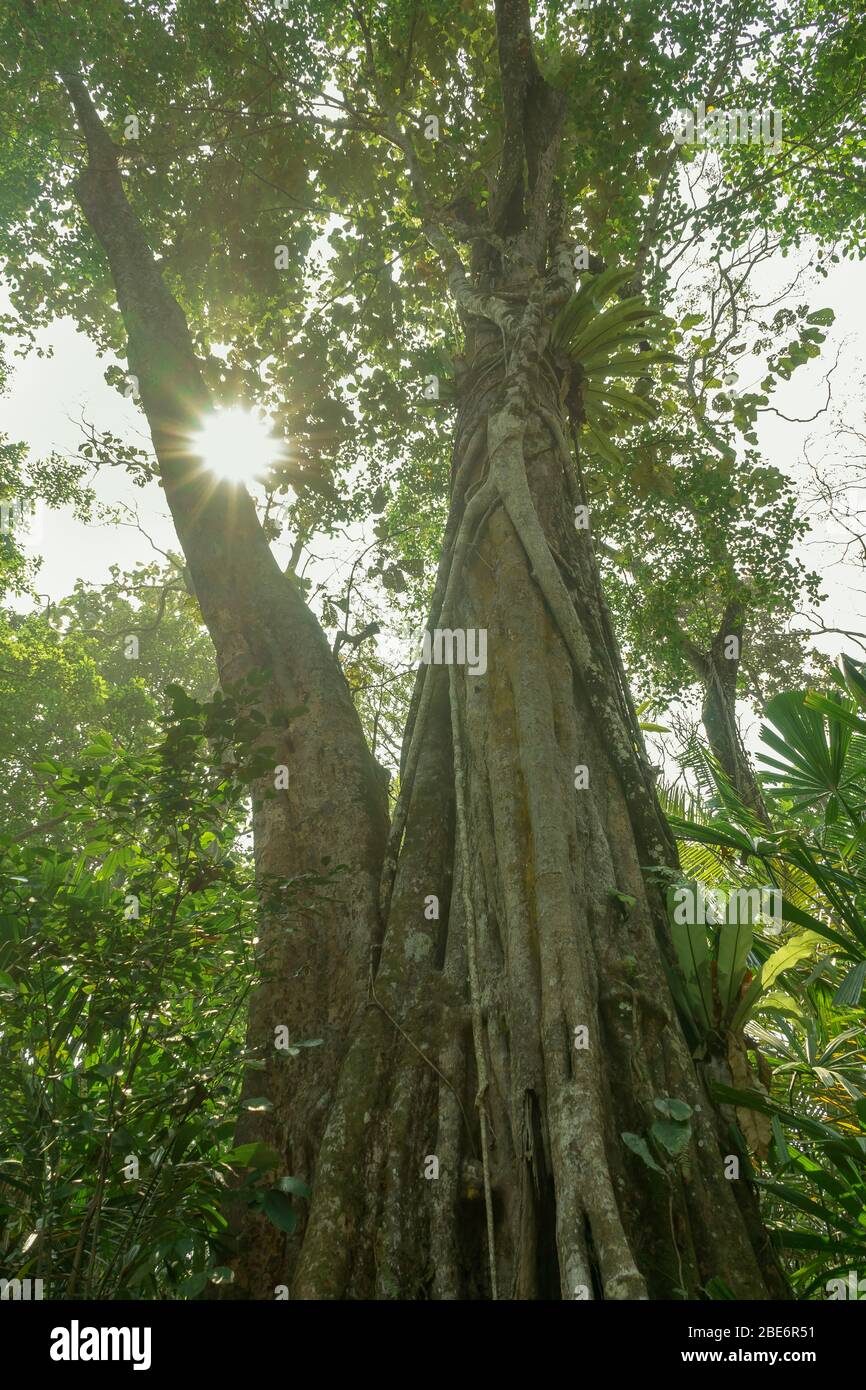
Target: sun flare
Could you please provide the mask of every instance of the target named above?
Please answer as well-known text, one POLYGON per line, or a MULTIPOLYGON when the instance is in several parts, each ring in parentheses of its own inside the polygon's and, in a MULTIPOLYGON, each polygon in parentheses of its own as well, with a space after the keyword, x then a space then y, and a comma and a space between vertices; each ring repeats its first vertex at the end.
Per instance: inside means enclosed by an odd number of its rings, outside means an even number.
POLYGON ((207 470, 222 480, 238 483, 249 483, 260 477, 280 457, 281 443, 272 436, 270 423, 240 406, 212 411, 193 438, 193 449, 207 470))

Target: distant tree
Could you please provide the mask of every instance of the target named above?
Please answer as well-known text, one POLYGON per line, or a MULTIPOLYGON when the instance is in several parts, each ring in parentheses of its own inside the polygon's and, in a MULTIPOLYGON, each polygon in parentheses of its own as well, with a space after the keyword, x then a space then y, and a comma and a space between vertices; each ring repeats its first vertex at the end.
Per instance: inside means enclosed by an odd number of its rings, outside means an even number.
POLYGON ((0 717, 4 726, 5 773, 0 791, 0 825, 18 834, 46 819, 49 802, 45 776, 35 769, 47 759, 64 762, 77 756, 97 733, 107 733, 130 753, 141 752, 153 739, 159 716, 166 711, 164 689, 177 682, 200 699, 210 694, 217 682, 212 650, 196 604, 184 584, 181 569, 150 564, 127 574, 113 566, 111 582, 95 589, 78 582, 69 598, 26 612, 0 609, 0 717))

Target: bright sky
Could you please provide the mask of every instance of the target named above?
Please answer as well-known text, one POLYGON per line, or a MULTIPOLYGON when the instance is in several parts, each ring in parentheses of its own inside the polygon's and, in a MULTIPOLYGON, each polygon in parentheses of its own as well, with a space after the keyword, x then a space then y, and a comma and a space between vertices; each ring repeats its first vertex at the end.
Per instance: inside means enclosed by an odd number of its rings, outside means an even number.
MULTIPOLYGON (((142 411, 104 381, 104 371, 113 359, 99 357, 91 342, 68 320, 60 320, 37 335, 40 347, 53 350, 51 356, 38 357, 35 353, 17 362, 9 349, 10 382, 8 394, 0 399, 0 431, 12 440, 24 440, 34 458, 56 451, 63 456, 75 454, 84 442, 79 424, 85 419, 98 431, 110 431, 121 439, 147 448, 150 444, 142 411)), ((56 600, 70 591, 77 577, 97 583, 106 581, 111 563, 131 569, 136 562, 158 559, 145 537, 132 526, 83 525, 66 509, 42 513, 37 544, 43 558, 39 589, 56 600)), ((153 483, 142 489, 134 486, 123 468, 100 470, 94 487, 101 502, 138 506, 141 523, 161 548, 179 548, 161 490, 153 483)))

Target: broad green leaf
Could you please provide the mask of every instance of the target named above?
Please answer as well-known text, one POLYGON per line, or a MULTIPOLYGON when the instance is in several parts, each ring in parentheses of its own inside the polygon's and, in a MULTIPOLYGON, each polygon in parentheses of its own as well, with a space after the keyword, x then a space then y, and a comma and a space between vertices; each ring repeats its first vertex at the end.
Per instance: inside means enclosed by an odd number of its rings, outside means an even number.
POLYGON ((705 1291, 710 1299, 718 1301, 725 1300, 736 1300, 736 1295, 731 1289, 724 1279, 719 1276, 714 1276, 705 1284, 705 1291))
POLYGON ((723 1012, 723 1016, 729 1016, 734 1007, 745 973, 748 956, 753 940, 753 931, 750 923, 724 923, 719 930, 717 965, 717 984, 723 1012))
POLYGON ((254 1142, 237 1147, 226 1154, 225 1159, 229 1164, 249 1167, 265 1171, 279 1167, 283 1161, 280 1155, 271 1147, 261 1142, 254 1142))
POLYGON ((759 1000, 772 986, 780 974, 814 952, 821 939, 817 932, 804 931, 796 934, 765 961, 739 1005, 731 1021, 731 1027, 736 1030, 742 1027, 750 1016, 759 1000))
POLYGON ((691 1107, 685 1102, 676 1098, 663 1097, 654 1099, 653 1105, 666 1117, 677 1122, 684 1122, 689 1120, 693 1112, 691 1107))
POLYGON ((679 889, 690 885, 680 885, 668 890, 667 899, 671 937, 679 966, 682 973, 691 1012, 699 1026, 708 1030, 713 1027, 713 998, 711 969, 706 927, 698 922, 682 922, 676 920, 677 916, 695 915, 689 912, 685 914, 675 911, 676 894, 679 889))
POLYGON ((275 1226, 289 1234, 293 1232, 297 1224, 297 1217, 290 1196, 276 1188, 265 1191, 261 1198, 261 1206, 267 1216, 275 1226))
POLYGON ((654 1140, 668 1153, 675 1158, 682 1154, 688 1145, 691 1137, 691 1130, 689 1125, 672 1121, 661 1120, 653 1123, 649 1132, 654 1140))
POLYGON ((179 1293, 188 1298, 194 1298, 204 1291, 208 1282, 208 1275, 202 1272, 197 1272, 190 1275, 181 1282, 179 1286, 179 1293))
POLYGON ((663 1170, 653 1157, 646 1140, 642 1136, 628 1132, 623 1132, 621 1136, 623 1141, 629 1149, 640 1157, 646 1166, 659 1173, 664 1174, 663 1170))
POLYGON ((290 1176, 285 1176, 278 1179, 277 1187, 283 1192, 300 1196, 309 1199, 311 1192, 308 1184, 301 1179, 290 1176))

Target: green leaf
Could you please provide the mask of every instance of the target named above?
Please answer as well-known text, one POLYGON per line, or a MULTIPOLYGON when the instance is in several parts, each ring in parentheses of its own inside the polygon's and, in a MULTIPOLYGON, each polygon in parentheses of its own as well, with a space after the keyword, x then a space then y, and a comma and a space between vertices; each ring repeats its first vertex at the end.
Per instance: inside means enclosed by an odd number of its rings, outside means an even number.
POLYGON ((820 1235, 799 1231, 775 1231, 773 1242, 783 1249, 799 1251, 818 1251, 837 1254, 845 1252, 852 1254, 862 1259, 866 1250, 864 1243, 848 1239, 841 1239, 834 1235, 830 1236, 820 1235))
POLYGON ((634 896, 617 890, 610 890, 608 896, 619 905, 624 915, 626 915, 636 906, 637 900, 634 896))
POLYGON ((751 1015, 757 1002, 772 986, 780 974, 813 953, 821 938, 818 933, 811 931, 801 931, 794 936, 765 961, 731 1019, 731 1027, 736 1030, 742 1027, 751 1015))
POLYGON ((838 932, 827 926, 817 918, 803 909, 796 906, 783 897, 782 904, 782 917, 784 921, 809 928, 816 935, 822 938, 833 942, 844 950, 849 958, 859 954, 856 945, 838 932))
POLYGON ((810 931, 804 931, 798 933, 776 951, 766 960, 761 968, 760 977, 763 988, 769 989, 783 972, 805 958, 813 954, 821 939, 818 933, 810 931))
POLYGON ((674 1158, 678 1157, 687 1147, 691 1137, 691 1129, 689 1125, 672 1121, 662 1120, 653 1123, 650 1130, 651 1137, 674 1158))
POLYGON ((234 1149, 225 1156, 225 1161, 232 1165, 243 1166, 265 1171, 279 1167, 283 1160, 278 1152, 260 1141, 239 1146, 234 1149))
POLYGON ((770 722, 762 725, 761 739, 777 756, 759 753, 760 761, 769 769, 779 793, 793 797, 798 808, 822 804, 828 797, 843 793, 850 778, 848 763, 851 741, 851 730, 846 723, 832 717, 832 713, 841 710, 848 716, 840 695, 824 702, 824 697, 809 697, 799 691, 790 691, 773 697, 766 706, 766 716, 770 722), (822 711, 815 709, 816 699, 822 701, 822 711), (825 728, 824 715, 829 722, 825 728))
MULTIPOLYGON (((798 1188, 761 1178, 754 1178, 755 1184, 779 1197, 799 1210, 821 1222, 836 1228, 856 1233, 848 1221, 840 1219, 840 1213, 809 1197, 798 1188)), ((864 1250, 866 1250, 866 1232, 864 1232, 864 1250)))
POLYGON ((866 976, 866 961, 860 961, 847 972, 833 998, 833 1006, 838 1007, 856 1007, 860 1004, 860 1000, 866 976))
POLYGON ((783 1167, 787 1166, 791 1160, 791 1155, 787 1145, 778 1115, 773 1115, 771 1127, 773 1135, 773 1143, 777 1162, 783 1167))
POLYGON ((291 1176, 284 1176, 279 1179, 276 1186, 283 1192, 300 1196, 306 1199, 310 1199, 311 1191, 307 1183, 301 1179, 291 1176))
POLYGON ((671 935, 678 963, 684 979, 691 1012, 698 1025, 708 1030, 713 1028, 713 1000, 711 968, 706 929, 700 922, 684 922, 676 920, 678 915, 696 916, 698 884, 683 884, 669 887, 667 897, 671 935), (677 895, 690 888, 695 912, 688 911, 689 904, 680 902, 678 912, 677 895), (686 909, 685 915, 681 909, 684 905, 686 909))
POLYGON ((807 692, 803 702, 806 708, 822 714, 831 722, 842 725, 854 732, 861 733, 866 733, 866 720, 835 700, 813 692, 807 692))
POLYGON ((290 1196, 276 1188, 265 1191, 261 1198, 261 1206, 271 1222, 278 1228, 290 1234, 295 1230, 297 1223, 297 1217, 290 1196))
POLYGON ((753 852, 753 844, 750 838, 742 831, 724 821, 717 821, 705 824, 673 815, 668 818, 678 839, 691 840, 716 847, 735 849, 747 854, 753 852))
POLYGON ((607 437, 589 425, 585 425, 584 429, 587 437, 588 449, 616 467, 626 467, 625 456, 617 449, 607 437))
POLYGON ((841 668, 846 685, 859 706, 866 709, 866 676, 861 665, 851 660, 847 655, 843 654, 841 658, 841 668))
POLYGON ((722 1277, 718 1276, 713 1276, 705 1285, 705 1291, 708 1297, 713 1300, 736 1300, 736 1295, 722 1277))
POLYGON ((814 1139, 828 1143, 827 1152, 832 1158, 829 1142, 838 1141, 838 1132, 830 1126, 778 1106, 765 1095, 755 1091, 738 1089, 716 1081, 711 1081, 710 1087, 713 1097, 721 1103, 733 1105, 737 1107, 754 1109, 770 1117, 777 1113, 792 1128, 814 1139))
POLYGON ((206 1288, 208 1281, 208 1275, 202 1272, 197 1272, 188 1276, 182 1281, 178 1287, 179 1293, 187 1298, 195 1298, 206 1288))
POLYGON ((747 923, 727 923, 720 926, 717 962, 717 984, 723 1012, 725 1016, 730 1014, 738 997, 744 976, 749 952, 753 941, 753 932, 751 924, 747 923))
POLYGON ((664 1175, 664 1171, 654 1159, 648 1145, 642 1136, 628 1132, 623 1132, 621 1136, 623 1141, 629 1149, 640 1157, 647 1166, 655 1171, 664 1175))
POLYGON ((654 1099, 653 1105, 669 1119, 680 1122, 688 1121, 693 1113, 691 1107, 685 1102, 676 1098, 663 1097, 654 1099))

